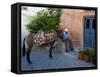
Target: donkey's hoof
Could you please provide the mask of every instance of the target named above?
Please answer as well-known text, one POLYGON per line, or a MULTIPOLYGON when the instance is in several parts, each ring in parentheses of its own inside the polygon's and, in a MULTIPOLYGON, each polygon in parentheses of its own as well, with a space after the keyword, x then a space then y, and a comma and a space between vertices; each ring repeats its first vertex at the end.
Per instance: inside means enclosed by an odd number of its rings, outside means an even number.
POLYGON ((29 62, 29 64, 32 64, 32 62, 29 62))
POLYGON ((30 64, 32 64, 32 62, 30 61, 27 62, 30 64))
POLYGON ((51 55, 49 55, 49 58, 53 58, 53 56, 51 55))

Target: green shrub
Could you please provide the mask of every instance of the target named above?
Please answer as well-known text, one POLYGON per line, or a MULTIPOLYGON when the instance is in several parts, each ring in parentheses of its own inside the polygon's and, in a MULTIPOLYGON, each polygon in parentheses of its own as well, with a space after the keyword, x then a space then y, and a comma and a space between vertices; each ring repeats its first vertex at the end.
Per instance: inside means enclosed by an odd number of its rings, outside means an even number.
POLYGON ((95 49, 91 49, 90 54, 91 57, 95 57, 96 53, 95 54, 95 49))
POLYGON ((32 17, 28 24, 26 26, 29 32, 31 33, 35 33, 39 31, 40 30, 47 32, 51 31, 55 31, 59 30, 59 26, 61 13, 61 10, 56 8, 50 8, 42 10, 38 12, 37 11, 37 15, 33 16, 32 17))
POLYGON ((96 52, 95 54, 95 49, 91 48, 93 49, 86 49, 84 52, 84 54, 88 55, 92 57, 95 57, 96 52))

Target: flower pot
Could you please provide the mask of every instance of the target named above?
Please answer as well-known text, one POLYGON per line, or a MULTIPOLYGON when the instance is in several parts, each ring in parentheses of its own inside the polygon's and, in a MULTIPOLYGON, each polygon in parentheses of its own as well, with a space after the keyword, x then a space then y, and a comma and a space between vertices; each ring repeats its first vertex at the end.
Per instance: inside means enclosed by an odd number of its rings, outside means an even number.
POLYGON ((82 52, 79 53, 79 58, 80 60, 84 60, 84 53, 82 52))
POLYGON ((90 61, 90 57, 89 56, 84 54, 84 61, 89 62, 90 61))

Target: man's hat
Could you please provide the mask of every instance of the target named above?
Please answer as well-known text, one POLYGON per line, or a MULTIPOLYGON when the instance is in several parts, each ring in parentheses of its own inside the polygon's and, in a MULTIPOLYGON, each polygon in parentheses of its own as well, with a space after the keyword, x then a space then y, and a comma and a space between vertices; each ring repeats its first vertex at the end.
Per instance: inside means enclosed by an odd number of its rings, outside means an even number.
POLYGON ((66 28, 63 30, 66 32, 68 32, 68 29, 66 28))

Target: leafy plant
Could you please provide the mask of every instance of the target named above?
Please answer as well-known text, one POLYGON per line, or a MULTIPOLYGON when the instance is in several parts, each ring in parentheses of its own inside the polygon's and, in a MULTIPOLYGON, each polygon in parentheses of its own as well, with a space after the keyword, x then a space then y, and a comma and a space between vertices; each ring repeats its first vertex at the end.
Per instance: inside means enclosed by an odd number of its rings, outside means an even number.
POLYGON ((47 32, 52 31, 57 31, 59 28, 60 18, 61 14, 61 10, 56 8, 50 8, 42 10, 38 12, 37 11, 37 15, 33 16, 32 17, 28 24, 26 26, 29 32, 31 33, 35 33, 39 31, 40 30, 47 32))
POLYGON ((95 49, 91 49, 90 51, 90 55, 91 57, 95 57, 96 53, 95 54, 95 49))
POLYGON ((86 49, 84 52, 84 54, 88 55, 92 57, 96 56, 95 55, 95 49, 91 48, 93 49, 86 49))

